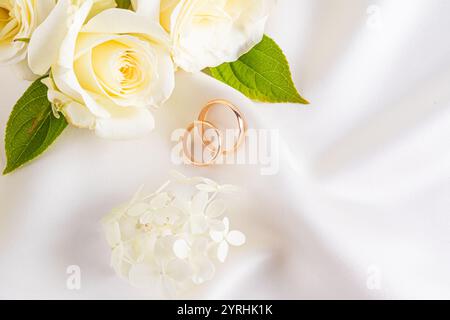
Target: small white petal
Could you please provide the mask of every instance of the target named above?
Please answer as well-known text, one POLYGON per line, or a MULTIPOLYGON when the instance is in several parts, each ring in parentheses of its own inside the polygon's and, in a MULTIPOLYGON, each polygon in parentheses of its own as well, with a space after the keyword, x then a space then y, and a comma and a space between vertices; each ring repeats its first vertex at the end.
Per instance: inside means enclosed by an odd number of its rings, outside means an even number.
POLYGON ((175 226, 181 223, 183 214, 182 214, 181 210, 177 208, 172 206, 167 206, 169 207, 162 208, 156 211, 154 215, 154 220, 157 224, 161 225, 165 225, 168 224, 172 226, 175 226))
POLYGON ((139 220, 133 217, 125 216, 119 220, 119 222, 121 233, 122 240, 125 241, 132 239, 136 236, 136 226, 139 220))
POLYGON ((126 276, 126 271, 124 268, 124 248, 122 245, 118 245, 112 250, 111 259, 111 265, 115 271, 118 275, 123 277, 126 276))
POLYGON ((141 216, 140 215, 139 222, 144 225, 151 223, 154 221, 154 213, 152 212, 148 212, 150 213, 146 213, 141 216))
POLYGON ((187 177, 181 173, 177 171, 173 170, 169 172, 170 176, 175 180, 182 183, 186 183, 190 182, 191 179, 187 177))
POLYGON ((170 278, 178 282, 182 282, 188 279, 192 274, 192 269, 191 265, 184 261, 177 259, 169 262, 166 267, 166 275, 170 278))
POLYGON ((205 233, 207 231, 208 227, 208 223, 205 216, 201 215, 194 215, 190 217, 191 230, 192 234, 196 235, 205 233))
POLYGON ((104 225, 105 234, 108 244, 113 248, 119 244, 121 240, 120 228, 118 223, 116 222, 112 222, 114 223, 109 223, 104 225))
POLYGON ((165 237, 168 236, 172 236, 176 235, 176 234, 173 229, 169 226, 165 226, 163 227, 159 230, 161 235, 161 236, 165 237))
POLYGON ((194 283, 199 285, 204 283, 205 282, 210 280, 214 277, 215 271, 215 267, 213 263, 207 258, 203 256, 196 258, 193 262, 194 271, 194 275, 192 279, 194 283))
POLYGON ((201 191, 209 193, 213 193, 217 191, 217 187, 211 185, 205 184, 197 184, 196 187, 199 191, 201 191))
POLYGON ((165 236, 163 237, 158 239, 155 244, 155 257, 160 260, 165 260, 173 257, 174 256, 173 252, 173 248, 174 238, 171 236, 165 236))
POLYGON ((229 246, 227 242, 226 241, 222 241, 219 245, 217 249, 217 257, 219 261, 223 263, 226 259, 228 254, 229 248, 229 246))
POLYGON ((139 188, 134 194, 130 202, 129 203, 130 206, 137 202, 141 197, 141 194, 144 188, 144 185, 141 185, 139 188))
POLYGON ((226 217, 222 220, 225 228, 224 233, 227 234, 228 234, 230 225, 229 220, 229 219, 230 218, 226 217))
POLYGON ((150 205, 146 203, 142 202, 141 203, 137 203, 131 206, 127 211, 127 215, 131 216, 132 217, 138 217, 150 211, 151 209, 150 205))
POLYGON ((151 200, 150 204, 153 209, 159 209, 165 207, 169 202, 171 200, 168 194, 166 193, 162 193, 157 195, 151 200))
POLYGON ((102 219, 102 223, 105 224, 116 222, 124 215, 127 209, 125 205, 123 205, 116 208, 115 208, 108 214, 104 217, 102 219))
POLYGON ((225 230, 225 226, 222 221, 213 219, 214 220, 210 220, 209 223, 211 231, 214 231, 219 232, 223 234, 225 230))
POLYGON ((154 267, 149 264, 136 264, 138 265, 133 265, 130 269, 128 277, 129 277, 130 284, 138 288, 150 288, 156 285, 158 282, 159 275, 155 267, 154 267))
POLYGON ((151 232, 145 234, 141 236, 142 238, 142 242, 144 247, 143 250, 145 257, 143 258, 148 259, 149 257, 154 258, 154 250, 156 243, 157 239, 157 235, 156 232, 151 232))
POLYGON ((160 193, 164 190, 169 186, 171 182, 170 181, 166 181, 155 193, 155 194, 159 194, 160 193))
POLYGON ((177 296, 177 289, 176 284, 174 280, 167 277, 162 277, 160 283, 160 287, 161 287, 164 294, 168 297, 172 299, 177 296))
POLYGON ((226 238, 229 243, 234 246, 240 246, 246 243, 246 238, 244 234, 241 232, 236 230, 234 231, 229 232, 226 238))
POLYGON ((233 185, 223 185, 219 187, 219 191, 223 193, 236 193, 240 191, 240 188, 237 187, 233 185))
POLYGON ((219 187, 219 184, 216 182, 212 180, 207 178, 203 178, 202 181, 207 184, 211 186, 213 186, 217 188, 219 187))
POLYGON ((208 193, 200 191, 201 192, 196 193, 193 198, 191 204, 191 208, 192 214, 203 214, 208 201, 208 193))
POLYGON ((223 241, 225 237, 224 234, 224 232, 220 231, 211 230, 209 234, 210 234, 211 239, 215 242, 219 243, 223 241))
POLYGON ((208 249, 209 239, 205 237, 199 237, 194 240, 191 247, 192 247, 192 254, 195 255, 204 255, 206 254, 208 249))
POLYGON ((217 218, 223 215, 226 209, 226 206, 224 201, 222 200, 215 200, 209 204, 206 210, 206 216, 208 216, 210 218, 217 218))
POLYGON ((181 239, 176 241, 175 242, 173 245, 173 251, 176 257, 183 260, 184 259, 188 258, 190 252, 190 248, 188 244, 185 240, 181 239))
POLYGON ((147 241, 146 237, 145 237, 141 235, 138 235, 134 237, 134 238, 127 242, 125 246, 126 250, 127 256, 133 263, 141 263, 144 259, 148 251, 147 241))

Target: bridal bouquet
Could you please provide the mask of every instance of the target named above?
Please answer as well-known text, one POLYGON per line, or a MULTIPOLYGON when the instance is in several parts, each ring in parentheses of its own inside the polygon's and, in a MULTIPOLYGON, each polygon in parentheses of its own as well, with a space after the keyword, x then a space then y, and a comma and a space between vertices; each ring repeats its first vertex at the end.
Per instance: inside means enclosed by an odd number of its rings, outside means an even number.
POLYGON ((253 100, 274 103, 308 103, 298 93, 293 83, 288 63, 282 51, 272 39, 264 35, 266 22, 276 0, 0 0, 0 63, 14 65, 22 78, 34 81, 14 107, 6 128, 5 144, 7 163, 4 174, 10 173, 46 150, 68 125, 92 130, 100 137, 118 139, 134 138, 149 133, 154 127, 152 108, 161 106, 171 95, 175 86, 175 72, 182 70, 189 72, 204 72, 240 91, 253 100))

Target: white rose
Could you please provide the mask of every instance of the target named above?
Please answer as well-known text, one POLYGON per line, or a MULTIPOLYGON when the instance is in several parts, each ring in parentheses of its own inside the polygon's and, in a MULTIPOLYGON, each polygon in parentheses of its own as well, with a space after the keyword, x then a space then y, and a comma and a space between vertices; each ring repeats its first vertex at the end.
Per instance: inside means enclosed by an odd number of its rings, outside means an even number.
POLYGON ((264 33, 266 22, 272 6, 277 0, 161 0, 161 11, 160 20, 162 25, 171 35, 173 46, 173 55, 176 64, 186 71, 191 72, 199 71, 207 67, 214 67, 226 62, 233 62, 262 40, 264 33))
POLYGON ((45 23, 36 31, 30 44, 31 66, 36 73, 44 73, 51 67, 50 79, 45 81, 50 90, 48 95, 55 108, 64 114, 70 124, 78 127, 93 129, 99 136, 109 138, 133 138, 147 133, 155 127, 153 117, 148 107, 158 106, 170 96, 174 87, 174 69, 168 47, 169 37, 159 24, 147 16, 128 10, 114 8, 103 11, 88 20, 92 13, 93 0, 84 0, 78 7, 68 0, 59 0, 57 6, 45 23), (57 27, 65 24, 69 25, 66 31, 57 31, 57 27), (67 12, 72 12, 68 18, 67 12))
POLYGON ((29 72, 27 68, 27 54, 28 42, 31 37, 33 32, 45 19, 55 5, 56 0, 0 0, 0 63, 7 64, 19 64, 19 71, 22 71, 22 77, 30 78, 29 72))

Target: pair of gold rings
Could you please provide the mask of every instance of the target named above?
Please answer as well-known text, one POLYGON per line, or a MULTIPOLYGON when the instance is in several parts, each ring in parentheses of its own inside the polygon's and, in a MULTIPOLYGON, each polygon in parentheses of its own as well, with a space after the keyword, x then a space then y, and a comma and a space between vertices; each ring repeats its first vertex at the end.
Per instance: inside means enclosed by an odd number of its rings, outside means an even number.
POLYGON ((218 160, 220 156, 224 156, 235 153, 244 142, 247 133, 248 127, 247 123, 239 109, 233 104, 228 101, 220 99, 209 101, 205 106, 204 106, 199 115, 197 120, 193 122, 188 126, 182 139, 183 151, 185 159, 192 165, 200 167, 208 166, 213 164, 218 160), (208 116, 211 110, 218 106, 223 106, 232 111, 237 120, 237 136, 234 143, 231 147, 226 148, 224 142, 224 135, 212 122, 208 120, 208 116), (200 137, 201 149, 203 151, 207 150, 210 154, 206 160, 204 156, 204 152, 202 152, 201 160, 197 160, 194 154, 196 146, 192 138, 195 130, 197 130, 200 137))

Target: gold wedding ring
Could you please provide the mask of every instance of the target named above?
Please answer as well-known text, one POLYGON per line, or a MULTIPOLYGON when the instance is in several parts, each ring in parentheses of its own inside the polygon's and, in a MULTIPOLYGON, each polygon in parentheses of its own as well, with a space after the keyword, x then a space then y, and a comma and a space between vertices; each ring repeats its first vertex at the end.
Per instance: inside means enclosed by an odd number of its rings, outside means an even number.
MULTIPOLYGON (((208 166, 214 163, 217 159, 221 153, 222 147, 222 139, 220 131, 212 124, 206 121, 195 121, 187 127, 182 140, 183 146, 183 151, 186 160, 188 160, 190 164, 200 167, 208 166), (200 132, 201 136, 202 144, 205 145, 205 141, 204 136, 206 131, 205 128, 206 127, 214 131, 217 137, 217 147, 211 150, 215 151, 211 156, 211 160, 204 161, 202 156, 202 162, 196 160, 194 153, 195 153, 193 144, 191 141, 191 146, 188 145, 189 138, 193 133, 194 129, 199 125, 201 126, 200 132)), ((210 140, 206 145, 207 147, 212 143, 210 140)))
POLYGON ((223 155, 236 152, 245 140, 245 138, 248 128, 248 126, 239 109, 234 105, 228 101, 220 99, 216 99, 211 101, 207 103, 200 113, 198 119, 200 122, 207 121, 207 117, 210 110, 215 106, 223 105, 230 109, 234 114, 237 120, 238 125, 239 129, 239 134, 236 142, 232 148, 228 150, 226 149, 222 150, 223 155))
POLYGON ((235 153, 244 142, 248 129, 248 125, 239 109, 234 105, 228 101, 221 99, 217 99, 209 102, 204 106, 199 115, 197 120, 192 123, 186 128, 186 132, 182 138, 183 152, 186 160, 194 166, 203 167, 211 165, 215 163, 221 155, 226 155, 231 153, 235 153), (224 150, 223 135, 217 127, 209 121, 207 119, 209 113, 213 107, 223 105, 224 106, 231 110, 237 119, 238 129, 238 136, 235 143, 232 148, 224 150), (199 133, 201 138, 202 148, 204 147, 211 152, 211 158, 205 161, 202 153, 202 161, 195 160, 193 141, 189 146, 189 137, 195 134, 194 129, 199 128, 199 133), (217 138, 216 146, 213 145, 213 141, 204 135, 208 130, 212 130, 217 138))

